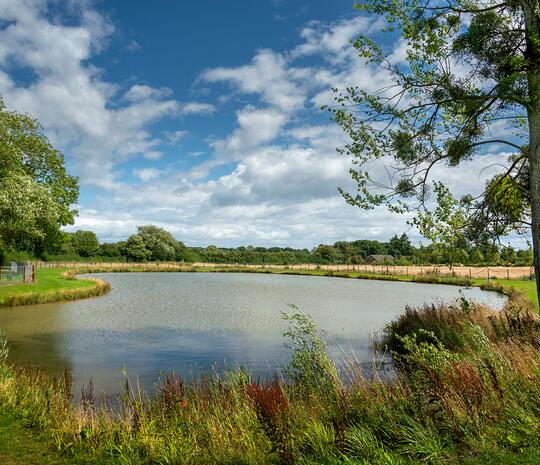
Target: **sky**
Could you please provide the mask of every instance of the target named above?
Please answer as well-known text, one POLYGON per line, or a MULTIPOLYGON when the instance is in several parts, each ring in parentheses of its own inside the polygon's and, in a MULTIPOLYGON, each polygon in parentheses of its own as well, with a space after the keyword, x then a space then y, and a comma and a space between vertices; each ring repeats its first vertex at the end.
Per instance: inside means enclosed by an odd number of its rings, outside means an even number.
MULTIPOLYGON (((67 230, 88 229, 95 231, 101 241, 119 241, 134 233, 137 225, 154 224, 164 227, 189 246, 236 246, 241 245, 311 247, 340 240, 374 239, 385 240, 404 231, 417 243, 422 238, 407 224, 407 216, 397 216, 381 208, 366 212, 345 203, 337 187, 352 191, 351 160, 335 152, 347 142, 347 137, 320 106, 334 103, 332 89, 356 85, 375 92, 388 82, 388 76, 359 58, 349 41, 362 32, 379 38, 381 23, 354 10, 352 0, 247 0, 194 2, 167 0, 0 0, 0 93, 9 109, 29 113, 38 119, 54 146, 64 153, 69 172, 79 177, 81 188, 76 223, 67 230)), ((504 162, 508 154, 500 151, 487 154, 456 169, 435 169, 434 179, 441 179, 457 192, 478 192, 494 171, 484 166, 504 162)), ((388 37, 383 44, 397 63, 404 58, 404 45, 395 37, 388 37)), ((369 170, 384 172, 384 166, 369 166, 369 170)))

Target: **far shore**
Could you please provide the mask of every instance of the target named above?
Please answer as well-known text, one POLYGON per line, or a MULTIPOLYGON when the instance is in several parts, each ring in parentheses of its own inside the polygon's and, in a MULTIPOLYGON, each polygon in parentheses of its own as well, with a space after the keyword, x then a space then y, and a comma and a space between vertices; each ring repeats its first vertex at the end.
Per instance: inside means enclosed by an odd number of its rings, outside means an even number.
POLYGON ((100 279, 77 277, 82 274, 110 272, 233 272, 320 276, 359 279, 383 280, 468 286, 474 286, 508 295, 515 292, 522 293, 536 304, 534 281, 528 280, 529 267, 513 268, 496 267, 484 268, 455 267, 450 271, 448 267, 419 266, 367 265, 241 265, 198 263, 119 263, 37 262, 36 267, 36 283, 5 286, 0 287, 0 307, 18 306, 76 300, 103 295, 111 289, 110 284, 100 279), (486 277, 477 277, 484 271, 486 277))

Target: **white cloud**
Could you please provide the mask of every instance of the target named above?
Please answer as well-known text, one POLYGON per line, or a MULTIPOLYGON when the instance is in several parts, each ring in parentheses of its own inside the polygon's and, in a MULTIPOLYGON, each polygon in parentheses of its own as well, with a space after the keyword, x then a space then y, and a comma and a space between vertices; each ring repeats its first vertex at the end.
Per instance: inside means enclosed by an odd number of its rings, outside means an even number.
POLYGON ((146 182, 159 177, 161 173, 161 171, 157 169, 153 168, 145 168, 141 169, 134 169, 133 174, 141 180, 141 181, 146 182))
POLYGON ((223 67, 211 69, 203 73, 202 79, 208 82, 228 82, 236 86, 238 90, 243 93, 259 95, 266 104, 273 106, 284 112, 289 112, 300 109, 304 103, 306 91, 298 77, 306 78, 306 70, 291 68, 285 57, 270 50, 258 50, 250 64, 234 68, 227 68, 223 67))
POLYGON ((280 130, 287 120, 286 115, 275 109, 270 108, 258 109, 252 106, 248 106, 237 112, 237 120, 239 127, 225 140, 215 142, 211 144, 219 153, 227 152, 238 153, 251 149, 261 144, 271 142, 278 135, 280 130))
POLYGON ((83 184, 91 184, 110 189, 118 188, 114 167, 132 157, 142 155, 153 160, 160 156, 156 148, 161 142, 146 129, 147 125, 160 119, 196 113, 208 113, 213 111, 213 105, 195 102, 182 103, 172 99, 170 89, 135 84, 122 94, 119 86, 103 79, 101 71, 89 64, 88 60, 105 46, 114 28, 110 22, 91 8, 87 2, 74 2, 72 6, 79 19, 78 24, 64 24, 57 18, 53 21, 47 17, 48 2, 44 0, 0 0, 0 19, 10 22, 8 26, 0 31, 0 80, 3 96, 8 107, 30 113, 42 123, 53 143, 72 157, 72 163, 83 184), (19 68, 31 70, 36 77, 30 83, 18 83, 11 78, 10 73, 19 68))
POLYGON ((165 134, 169 142, 174 145, 178 143, 178 142, 189 134, 189 131, 185 130, 179 130, 175 131, 167 131, 165 134))
POLYGON ((153 98, 157 98, 168 97, 172 94, 172 90, 165 87, 158 89, 153 88, 147 85, 143 85, 135 84, 126 92, 124 96, 126 100, 133 102, 137 102, 148 99, 153 98))
MULTIPOLYGON (((309 23, 300 34, 300 44, 288 51, 258 50, 244 66, 206 69, 199 80, 207 86, 230 85, 234 92, 220 96, 220 104, 235 105, 236 126, 227 134, 216 137, 191 131, 189 140, 183 141, 188 133, 187 127, 153 129, 152 125, 166 118, 179 118, 193 114, 211 114, 217 111, 212 103, 176 101, 171 89, 134 81, 128 89, 104 78, 104 73, 90 64, 92 58, 109 42, 114 26, 88 6, 76 6, 80 20, 66 24, 46 18, 47 0, 0 0, 0 18, 13 22, 0 32, 0 87, 9 107, 36 115, 55 144, 61 147, 84 184, 90 183, 106 189, 91 205, 81 205, 74 229, 94 229, 103 240, 121 240, 134 232, 138 224, 152 223, 165 227, 188 244, 205 245, 212 242, 222 245, 254 244, 311 247, 319 243, 362 238, 386 239, 405 230, 415 237, 406 223, 407 217, 391 215, 383 208, 365 212, 346 204, 337 191, 338 186, 355 189, 349 174, 350 160, 337 155, 335 149, 347 143, 346 135, 316 107, 334 101, 330 86, 360 85, 372 91, 388 84, 388 75, 362 62, 348 41, 359 33, 376 30, 380 25, 361 17, 329 23, 309 23), (122 168, 138 179, 131 183, 118 177, 117 167, 135 156, 157 161, 151 168, 122 168), (186 164, 167 164, 166 151, 179 142, 187 148, 186 164), (32 71, 36 78, 24 83, 15 81, 13 67, 32 71), (209 138, 207 151, 187 145, 198 136, 209 138)), ((465 192, 482 186, 489 172, 481 172, 488 159, 475 160, 458 169, 434 171, 434 178, 442 177, 452 186, 465 192)), ((370 167, 375 175, 386 174, 381 162, 370 167)), ((489 163, 503 161, 504 154, 492 154, 489 163)), ((395 61, 403 58, 403 48, 397 43, 395 61)))

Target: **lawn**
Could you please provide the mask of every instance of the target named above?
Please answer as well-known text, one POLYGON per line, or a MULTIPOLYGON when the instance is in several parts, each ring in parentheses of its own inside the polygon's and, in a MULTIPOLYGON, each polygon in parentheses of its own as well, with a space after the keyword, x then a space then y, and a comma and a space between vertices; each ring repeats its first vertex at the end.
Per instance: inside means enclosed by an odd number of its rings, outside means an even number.
POLYGON ((101 290, 102 285, 98 286, 95 280, 82 280, 64 276, 65 269, 41 269, 36 271, 36 284, 23 284, 0 286, 0 306, 31 304, 43 303, 66 300, 72 300, 102 294, 101 290))
POLYGON ((84 287, 88 287, 92 285, 92 281, 69 279, 61 275, 67 270, 63 269, 40 269, 36 271, 36 284, 22 284, 2 286, 0 288, 0 298, 7 296, 15 295, 23 293, 38 292, 51 292, 62 289, 74 289, 84 287))
MULTIPOLYGON (((538 307, 538 298, 536 290, 536 284, 534 280, 516 280, 498 279, 493 282, 501 285, 505 287, 518 289, 524 292, 527 297, 538 307)), ((477 279, 473 281, 475 285, 479 285, 487 281, 483 279, 477 279)))

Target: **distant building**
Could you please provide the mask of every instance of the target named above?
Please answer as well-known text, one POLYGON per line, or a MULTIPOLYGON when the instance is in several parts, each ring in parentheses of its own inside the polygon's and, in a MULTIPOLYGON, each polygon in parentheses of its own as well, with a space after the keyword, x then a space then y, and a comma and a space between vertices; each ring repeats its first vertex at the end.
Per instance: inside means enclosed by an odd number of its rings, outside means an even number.
POLYGON ((377 264, 382 264, 392 262, 396 259, 391 255, 379 254, 375 254, 377 255, 370 255, 366 258, 366 262, 368 263, 377 264))

